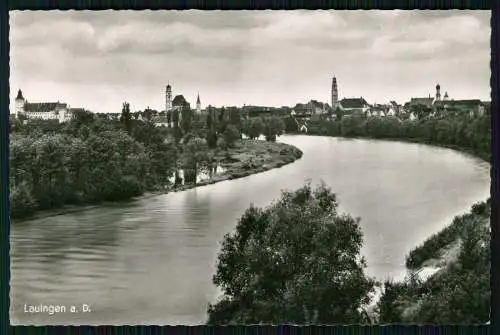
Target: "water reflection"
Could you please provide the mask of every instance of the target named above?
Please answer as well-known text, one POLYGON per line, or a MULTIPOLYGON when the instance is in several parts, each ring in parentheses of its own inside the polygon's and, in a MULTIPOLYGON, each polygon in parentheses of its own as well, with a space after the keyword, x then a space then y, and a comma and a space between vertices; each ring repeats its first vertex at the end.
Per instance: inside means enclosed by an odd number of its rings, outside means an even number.
POLYGON ((489 167, 469 157, 450 150, 393 142, 339 139, 308 136, 285 136, 281 140, 299 147, 304 153, 303 158, 290 165, 243 178, 112 206, 94 208, 86 211, 13 224, 11 232, 11 300, 11 321, 18 324, 200 324, 205 322, 207 303, 213 301, 218 293, 211 280, 223 236, 234 229, 237 221, 250 204, 265 206, 278 197, 282 189, 296 189, 309 179, 315 184, 323 179, 340 198, 340 210, 360 217, 365 241, 362 251, 369 265, 368 273, 381 279, 399 276, 405 272, 404 257, 413 247, 451 222, 451 217, 468 209, 472 203, 486 198, 489 193, 489 167), (90 304, 95 312, 91 313, 48 315, 32 315, 21 312, 24 303, 90 304))
MULTIPOLYGON (((227 170, 219 164, 209 168, 204 168, 200 170, 197 174, 196 179, 196 183, 200 183, 200 182, 208 180, 218 175, 222 174, 227 170)), ((174 174, 174 175, 169 178, 169 182, 174 185, 184 185, 186 182, 186 173, 184 169, 178 169, 174 174)))

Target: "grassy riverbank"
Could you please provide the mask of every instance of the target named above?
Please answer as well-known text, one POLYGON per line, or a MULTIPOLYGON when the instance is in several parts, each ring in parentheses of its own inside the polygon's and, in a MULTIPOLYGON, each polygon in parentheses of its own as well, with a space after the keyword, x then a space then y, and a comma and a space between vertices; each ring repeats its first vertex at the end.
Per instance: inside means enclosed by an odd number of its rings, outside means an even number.
POLYGON ((248 139, 235 142, 233 147, 224 150, 216 149, 209 152, 225 171, 210 178, 197 183, 188 183, 176 187, 172 185, 168 185, 162 190, 157 190, 145 193, 140 196, 130 198, 123 201, 110 202, 106 201, 96 205, 66 205, 56 209, 37 211, 31 216, 22 219, 27 219, 40 218, 71 213, 94 208, 101 206, 108 206, 129 201, 148 198, 154 196, 171 192, 176 192, 223 181, 235 179, 277 168, 293 162, 302 157, 302 151, 295 147, 289 144, 248 139))
MULTIPOLYGON (((413 276, 402 282, 387 281, 377 307, 378 323, 434 323, 438 324, 477 323, 484 323, 489 320, 490 294, 489 273, 491 258, 489 254, 490 234, 490 205, 488 200, 472 206, 469 213, 455 217, 449 226, 432 236, 409 252, 406 258, 406 267, 413 276)), ((464 116, 436 119, 411 120, 400 121, 394 118, 360 118, 352 117, 333 122, 322 120, 310 122, 308 134, 336 137, 385 140, 424 144, 456 150, 491 163, 491 139, 490 114, 474 118, 464 116)), ((287 129, 287 133, 295 133, 294 123, 287 122, 293 128, 287 129)))
POLYGON ((231 180, 244 177, 276 168, 289 164, 302 157, 302 151, 294 146, 283 143, 246 139, 235 142, 234 146, 226 151, 217 149, 210 152, 213 156, 214 160, 220 164, 220 166, 224 168, 224 172, 214 175, 212 178, 195 183, 188 183, 177 187, 173 186, 168 191, 181 191, 192 188, 216 183, 227 180, 231 180))
POLYGON ((406 264, 414 276, 403 282, 386 282, 384 294, 378 304, 381 323, 392 323, 483 324, 489 320, 490 298, 490 205, 486 202, 473 205, 470 212, 464 215, 455 217, 452 224, 440 232, 427 239, 423 244, 412 250, 407 258, 406 264))

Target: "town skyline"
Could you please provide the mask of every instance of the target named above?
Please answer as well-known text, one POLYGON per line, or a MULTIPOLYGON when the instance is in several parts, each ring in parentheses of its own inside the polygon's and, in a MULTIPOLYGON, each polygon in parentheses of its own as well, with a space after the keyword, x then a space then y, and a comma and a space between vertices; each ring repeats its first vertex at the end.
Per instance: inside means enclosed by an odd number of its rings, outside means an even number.
POLYGON ((165 86, 171 83, 173 96, 182 94, 194 108, 198 92, 202 105, 229 106, 257 105, 273 107, 289 106, 314 100, 330 103, 331 80, 334 75, 338 81, 339 101, 343 98, 363 97, 371 103, 385 103, 394 100, 402 104, 414 97, 434 96, 435 85, 439 82, 443 94, 447 91, 451 99, 471 99, 490 100, 489 37, 489 11, 361 11, 225 12, 186 11, 182 12, 111 12, 11 12, 11 107, 19 88, 30 102, 61 101, 99 113, 118 113, 124 101, 129 101, 132 110, 142 110, 147 107, 163 111, 165 86))

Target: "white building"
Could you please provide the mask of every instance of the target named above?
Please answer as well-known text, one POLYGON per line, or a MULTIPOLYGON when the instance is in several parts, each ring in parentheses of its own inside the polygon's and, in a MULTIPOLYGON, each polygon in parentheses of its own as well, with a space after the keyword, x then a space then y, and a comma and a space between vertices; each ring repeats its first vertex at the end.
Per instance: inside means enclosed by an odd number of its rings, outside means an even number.
POLYGON ((77 109, 72 109, 65 103, 55 102, 51 102, 29 103, 24 97, 20 89, 15 100, 15 117, 19 118, 20 115, 24 115, 28 120, 32 119, 51 120, 56 120, 61 123, 71 120, 72 116, 72 111, 77 109))

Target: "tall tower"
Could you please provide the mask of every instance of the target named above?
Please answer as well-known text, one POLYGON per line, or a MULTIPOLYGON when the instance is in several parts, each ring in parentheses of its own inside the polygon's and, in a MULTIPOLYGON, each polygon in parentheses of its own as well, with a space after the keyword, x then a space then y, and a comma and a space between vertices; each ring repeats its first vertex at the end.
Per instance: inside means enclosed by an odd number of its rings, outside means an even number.
POLYGON ((196 109, 198 114, 202 113, 201 112, 201 104, 200 100, 199 93, 198 94, 196 104, 196 109))
POLYGON ((24 111, 24 106, 26 101, 22 94, 22 92, 19 88, 17 96, 15 100, 15 117, 17 118, 19 115, 19 113, 23 113, 24 111))
POLYGON ((166 112, 171 110, 172 108, 172 89, 170 84, 169 83, 166 87, 166 96, 165 94, 166 101, 165 110, 166 112))
POLYGON ((436 86, 436 95, 435 100, 437 101, 441 100, 440 87, 439 82, 436 86))
POLYGON ((337 81, 335 76, 334 75, 332 80, 331 95, 331 103, 332 109, 335 109, 337 106, 338 108, 338 94, 337 81))
POLYGON ((444 98, 443 100, 447 101, 449 98, 447 91, 445 91, 444 98))

